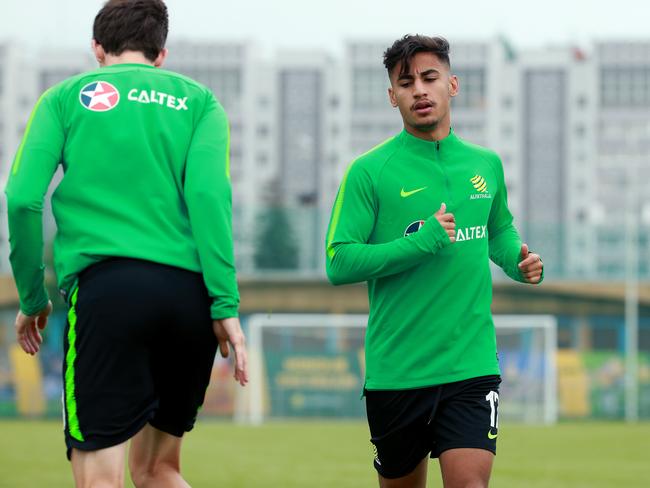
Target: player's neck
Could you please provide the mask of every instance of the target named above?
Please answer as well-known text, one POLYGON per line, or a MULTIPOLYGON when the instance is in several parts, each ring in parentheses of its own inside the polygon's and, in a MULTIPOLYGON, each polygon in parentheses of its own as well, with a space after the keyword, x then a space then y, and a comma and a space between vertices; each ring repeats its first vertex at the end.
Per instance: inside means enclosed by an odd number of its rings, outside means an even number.
POLYGON ((442 120, 432 128, 421 129, 405 124, 405 130, 415 137, 429 141, 439 141, 447 137, 450 133, 451 123, 449 118, 442 120))
POLYGON ((136 51, 125 51, 119 55, 106 54, 104 58, 98 62, 102 68, 103 67, 119 64, 144 64, 154 66, 154 62, 148 59, 142 52, 136 51))

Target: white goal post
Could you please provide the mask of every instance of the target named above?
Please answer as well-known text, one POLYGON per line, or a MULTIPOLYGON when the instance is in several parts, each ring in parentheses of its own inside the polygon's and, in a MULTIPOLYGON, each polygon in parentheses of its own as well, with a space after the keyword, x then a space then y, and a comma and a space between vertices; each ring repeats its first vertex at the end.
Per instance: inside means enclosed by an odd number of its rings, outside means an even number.
MULTIPOLYGON (((366 404, 360 400, 364 373, 363 342, 368 315, 304 314, 255 314, 247 318, 250 370, 250 382, 237 398, 235 416, 238 421, 258 425, 268 418, 363 418, 366 404)), ((500 418, 506 421, 550 424, 556 422, 558 413, 556 359, 557 337, 555 317, 547 315, 494 315, 502 379, 501 390, 500 418)))

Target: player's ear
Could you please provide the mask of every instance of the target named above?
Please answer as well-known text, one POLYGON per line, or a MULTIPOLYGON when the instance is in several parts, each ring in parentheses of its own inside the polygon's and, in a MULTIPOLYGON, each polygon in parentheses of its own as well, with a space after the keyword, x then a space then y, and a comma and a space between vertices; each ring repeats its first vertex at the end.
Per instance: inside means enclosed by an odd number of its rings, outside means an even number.
POLYGON ((388 90, 388 94, 390 102, 392 107, 396 108, 398 106, 396 97, 392 87, 389 87, 388 90))
POLYGON ((100 44, 94 39, 92 39, 91 43, 91 47, 94 55, 96 59, 100 66, 104 66, 105 59, 106 55, 105 51, 101 44, 100 44))
POLYGON ((163 48, 160 52, 157 57, 154 61, 154 66, 160 68, 164 63, 168 54, 168 50, 167 48, 163 48))
POLYGON ((459 83, 458 79, 456 75, 450 75, 449 78, 449 93, 450 97, 454 97, 458 94, 459 90, 459 83))

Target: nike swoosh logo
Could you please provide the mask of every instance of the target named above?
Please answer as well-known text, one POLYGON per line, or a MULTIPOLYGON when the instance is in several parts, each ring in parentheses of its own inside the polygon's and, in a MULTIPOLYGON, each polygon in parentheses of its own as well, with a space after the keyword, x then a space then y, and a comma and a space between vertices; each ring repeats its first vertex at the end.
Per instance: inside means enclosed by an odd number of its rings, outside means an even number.
POLYGON ((428 188, 429 187, 423 187, 410 191, 405 191, 404 188, 402 188, 400 194, 402 198, 406 198, 414 194, 424 190, 428 188))
POLYGON ((491 430, 489 430, 487 435, 488 437, 488 439, 492 440, 497 438, 498 434, 492 434, 491 430))

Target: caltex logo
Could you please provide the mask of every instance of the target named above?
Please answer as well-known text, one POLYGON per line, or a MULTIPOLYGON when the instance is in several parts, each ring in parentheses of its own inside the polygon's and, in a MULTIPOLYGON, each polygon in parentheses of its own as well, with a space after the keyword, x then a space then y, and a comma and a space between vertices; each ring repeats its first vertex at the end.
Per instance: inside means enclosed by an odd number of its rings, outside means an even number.
POLYGON ((96 81, 88 84, 81 89, 80 94, 80 101, 83 106, 89 110, 97 112, 103 112, 111 110, 118 105, 120 99, 120 95, 117 89, 110 83, 102 81, 96 81))

